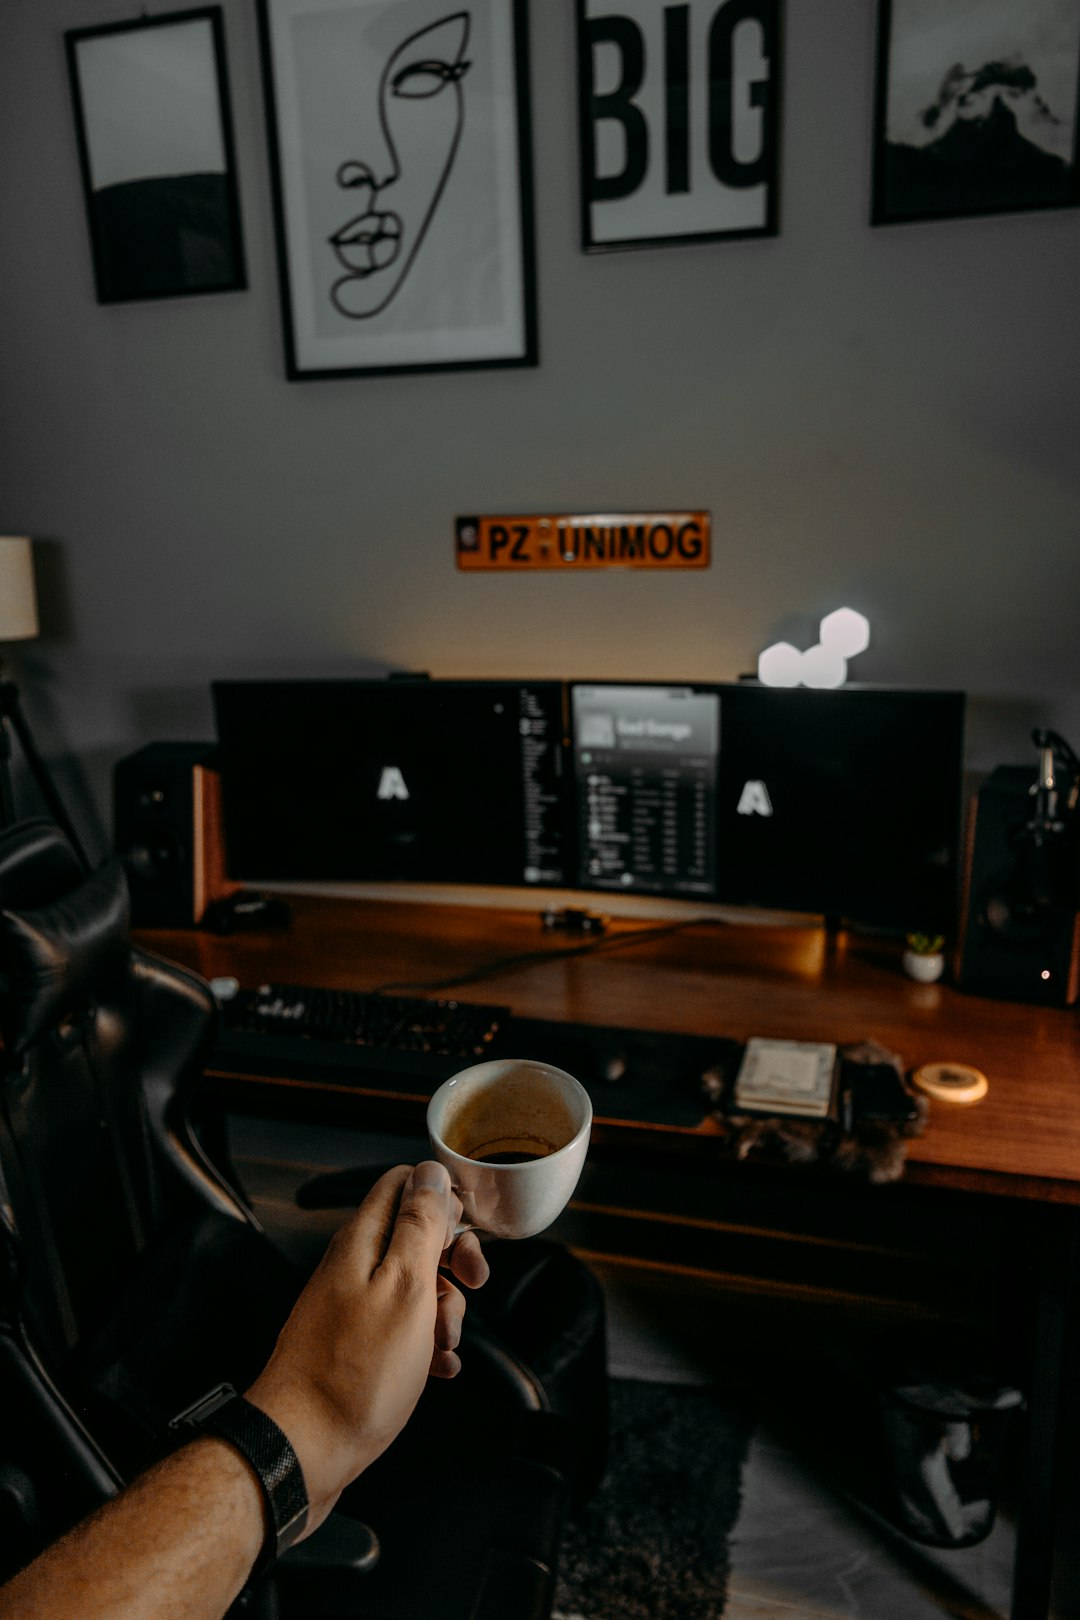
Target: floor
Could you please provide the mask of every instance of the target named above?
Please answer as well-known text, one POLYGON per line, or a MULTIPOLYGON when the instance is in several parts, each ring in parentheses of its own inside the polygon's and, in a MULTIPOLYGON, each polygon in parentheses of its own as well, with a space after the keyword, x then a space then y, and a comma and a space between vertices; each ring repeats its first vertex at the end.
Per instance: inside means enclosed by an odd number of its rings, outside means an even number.
MULTIPOLYGON (((731 1543, 732 1571, 724 1620, 965 1620, 994 1620, 1008 1615, 1013 1555, 1013 1527, 1000 1517, 992 1535, 977 1547, 945 1554, 918 1546, 831 1485, 811 1451, 792 1443, 787 1404, 778 1400, 773 1414, 765 1403, 755 1430, 743 1475, 743 1502, 731 1543)), ((615 1375, 694 1383, 709 1382, 740 1359, 730 1351, 732 1301, 704 1294, 700 1278, 684 1279, 598 1263, 608 1303, 611 1369, 615 1375)), ((719 1620, 711 1615, 687 1620, 719 1620)))
MULTIPOLYGON (((616 1376, 693 1383, 738 1379, 745 1333, 752 1328, 755 1345, 769 1345, 769 1365, 777 1368, 773 1400, 758 1380, 755 1429, 743 1477, 743 1502, 731 1543, 732 1575, 723 1620, 997 1620, 1008 1615, 1013 1547, 1012 1527, 1002 1516, 988 1540, 964 1552, 940 1553, 916 1546, 837 1484, 829 1450, 792 1426, 792 1414, 808 1407, 799 1379, 810 1380, 812 1340, 802 1314, 792 1322, 789 1310, 731 1298, 694 1277, 591 1257, 608 1303, 611 1372, 616 1376)), ((282 1164, 280 1126, 248 1120, 233 1136, 231 1146, 237 1170, 261 1220, 303 1262, 318 1253, 339 1217, 300 1214, 292 1200, 296 1184, 317 1169, 406 1155, 411 1143, 348 1138, 352 1134, 290 1127, 291 1165, 282 1164)), ((686 1620, 722 1620, 716 1615, 688 1615, 686 1620)))

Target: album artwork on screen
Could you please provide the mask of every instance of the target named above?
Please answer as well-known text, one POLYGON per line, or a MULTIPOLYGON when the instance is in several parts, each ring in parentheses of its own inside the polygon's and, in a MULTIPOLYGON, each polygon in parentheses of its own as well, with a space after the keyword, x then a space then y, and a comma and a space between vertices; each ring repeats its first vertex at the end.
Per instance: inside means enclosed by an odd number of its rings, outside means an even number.
POLYGON ((684 686, 576 684, 571 687, 571 713, 576 789, 578 880, 580 887, 708 899, 715 895, 716 855, 716 783, 719 748, 719 699, 716 692, 684 686))

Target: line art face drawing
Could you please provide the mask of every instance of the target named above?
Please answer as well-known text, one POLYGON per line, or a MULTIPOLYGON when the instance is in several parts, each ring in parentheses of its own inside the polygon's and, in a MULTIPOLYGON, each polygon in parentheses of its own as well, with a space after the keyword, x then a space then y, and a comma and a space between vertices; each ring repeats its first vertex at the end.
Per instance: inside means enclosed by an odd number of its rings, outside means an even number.
POLYGON ((392 51, 382 71, 364 143, 359 148, 363 155, 340 163, 336 175, 338 185, 356 196, 357 211, 327 239, 346 274, 334 281, 329 295, 335 308, 347 318, 361 320, 378 315, 395 297, 415 260, 445 190, 461 140, 465 113, 463 80, 471 64, 465 57, 470 31, 470 12, 459 11, 408 36, 392 51))

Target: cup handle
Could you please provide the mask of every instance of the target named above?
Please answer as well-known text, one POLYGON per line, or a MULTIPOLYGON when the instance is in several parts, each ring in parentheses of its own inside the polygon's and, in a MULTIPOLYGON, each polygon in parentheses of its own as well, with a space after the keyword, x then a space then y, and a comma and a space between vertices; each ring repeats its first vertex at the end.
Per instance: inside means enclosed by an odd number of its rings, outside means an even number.
POLYGON ((470 1221, 467 1217, 467 1213, 472 1207, 473 1193, 468 1189, 452 1183, 452 1191, 462 1205, 462 1218, 455 1226, 452 1241, 455 1241, 464 1234, 471 1231, 480 1231, 481 1229, 475 1221, 470 1221))

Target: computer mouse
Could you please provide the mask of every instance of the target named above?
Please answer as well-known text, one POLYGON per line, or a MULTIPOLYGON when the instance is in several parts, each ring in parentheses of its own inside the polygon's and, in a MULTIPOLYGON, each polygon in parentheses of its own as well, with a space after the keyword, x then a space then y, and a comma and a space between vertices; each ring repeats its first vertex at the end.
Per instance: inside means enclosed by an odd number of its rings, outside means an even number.
POLYGON ((249 890, 241 890, 212 902, 204 914, 200 926, 220 934, 227 934, 239 930, 286 926, 292 918, 288 903, 278 897, 249 890))
POLYGON ((617 1083, 625 1077, 628 1067, 628 1057, 625 1051, 618 1049, 613 1049, 605 1053, 600 1054, 599 1065, 602 1078, 609 1083, 617 1083))

